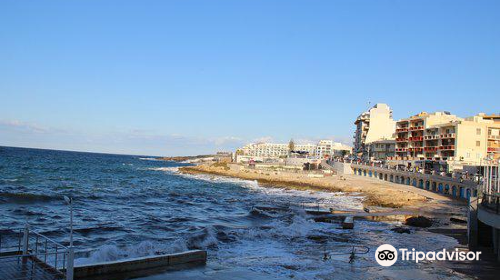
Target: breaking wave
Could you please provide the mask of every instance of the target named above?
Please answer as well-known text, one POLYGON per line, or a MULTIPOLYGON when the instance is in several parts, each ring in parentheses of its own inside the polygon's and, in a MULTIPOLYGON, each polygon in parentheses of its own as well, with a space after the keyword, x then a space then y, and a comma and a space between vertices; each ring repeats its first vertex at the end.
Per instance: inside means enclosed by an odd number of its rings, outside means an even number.
POLYGON ((145 157, 147 158, 139 158, 139 160, 156 161, 159 161, 159 159, 157 158, 145 157))
POLYGON ((101 246, 95 250, 88 252, 88 256, 75 259, 75 264, 77 265, 90 264, 113 261, 117 260, 157 255, 177 253, 188 250, 185 243, 180 240, 177 240, 173 242, 167 241, 164 243, 145 241, 135 245, 121 246, 121 247, 114 245, 105 245, 101 246))
POLYGON ((177 167, 154 167, 150 168, 146 168, 146 170, 157 171, 162 171, 167 172, 174 173, 178 172, 179 168, 177 167))

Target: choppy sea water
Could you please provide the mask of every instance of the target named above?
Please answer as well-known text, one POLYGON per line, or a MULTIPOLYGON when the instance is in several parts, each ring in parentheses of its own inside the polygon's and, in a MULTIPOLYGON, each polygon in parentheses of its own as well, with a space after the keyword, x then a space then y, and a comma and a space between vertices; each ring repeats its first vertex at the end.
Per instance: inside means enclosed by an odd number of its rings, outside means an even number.
MULTIPOLYGON (((264 278, 324 279, 353 277, 357 275, 374 278, 397 277, 378 266, 374 259, 374 251, 381 244, 388 243, 398 247, 409 247, 424 251, 451 248, 457 244, 453 238, 417 230, 410 234, 401 234, 390 231, 394 224, 356 220, 355 230, 343 230, 339 223, 318 223, 305 213, 303 207, 345 210, 362 209, 362 196, 264 187, 256 182, 205 175, 185 175, 177 173, 177 168, 186 164, 161 161, 146 157, 57 151, 0 147, 0 230, 5 232, 20 228, 27 222, 41 233, 63 243, 68 242, 68 209, 63 200, 64 195, 73 197, 75 208, 75 244, 79 253, 76 262, 82 264, 195 249, 208 250, 208 266, 220 266, 230 270, 242 269, 256 273, 264 278), (369 254, 357 254, 350 263, 350 256, 353 246, 363 251, 365 247, 370 249, 369 254), (271 210, 265 211, 254 209, 260 205, 281 207, 289 210, 271 210)), ((420 271, 429 277, 454 278, 454 274, 429 264, 406 263, 393 266, 392 270, 420 271)), ((176 273, 176 278, 182 278, 182 273, 176 273)))

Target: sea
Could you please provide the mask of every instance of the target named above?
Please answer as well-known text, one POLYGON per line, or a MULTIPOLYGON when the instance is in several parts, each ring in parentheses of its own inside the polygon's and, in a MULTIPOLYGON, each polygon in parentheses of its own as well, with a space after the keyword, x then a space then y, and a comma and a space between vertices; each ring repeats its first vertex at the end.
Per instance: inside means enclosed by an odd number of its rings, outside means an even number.
POLYGON ((458 279, 462 277, 434 263, 418 263, 400 262, 389 268, 378 266, 373 254, 379 245, 386 244, 425 251, 454 247, 458 242, 453 238, 416 229, 407 235, 390 231, 400 223, 356 220, 354 230, 344 230, 339 222, 316 222, 313 216, 307 214, 305 209, 363 210, 363 195, 357 194, 296 190, 261 185, 257 182, 210 175, 187 175, 179 173, 178 168, 191 164, 158 160, 154 157, 90 153, 7 147, 0 147, 0 233, 13 232, 28 224, 39 232, 63 244, 69 244, 69 208, 63 196, 72 197, 74 208, 74 243, 77 253, 76 265, 87 264, 128 258, 179 252, 194 249, 208 250, 207 266, 187 271, 167 272, 162 277, 150 279, 263 279, 350 279, 357 277, 376 279, 398 279, 402 275, 408 275, 409 279, 458 279))

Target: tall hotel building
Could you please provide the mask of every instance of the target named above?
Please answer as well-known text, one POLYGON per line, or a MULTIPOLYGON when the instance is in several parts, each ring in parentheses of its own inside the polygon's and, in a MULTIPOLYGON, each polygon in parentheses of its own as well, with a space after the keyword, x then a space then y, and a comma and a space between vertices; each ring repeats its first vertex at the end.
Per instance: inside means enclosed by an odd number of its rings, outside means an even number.
POLYGON ((354 123, 356 125, 356 129, 354 137, 354 146, 353 153, 358 158, 367 159, 371 157, 370 152, 371 143, 378 141, 393 139, 393 135, 395 130, 395 122, 392 116, 392 111, 387 104, 378 103, 367 111, 358 116, 358 117, 354 123))

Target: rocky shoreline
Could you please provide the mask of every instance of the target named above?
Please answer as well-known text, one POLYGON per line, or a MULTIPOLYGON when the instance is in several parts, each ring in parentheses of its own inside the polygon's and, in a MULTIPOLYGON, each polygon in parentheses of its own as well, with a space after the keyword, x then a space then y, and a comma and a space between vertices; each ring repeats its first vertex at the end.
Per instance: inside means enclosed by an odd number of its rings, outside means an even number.
POLYGON ((335 192, 356 193, 362 193, 366 198, 364 202, 365 206, 371 206, 395 208, 406 208, 420 206, 428 201, 427 197, 407 191, 404 191, 388 187, 378 182, 361 181, 357 177, 351 176, 332 176, 321 178, 312 178, 302 174, 288 173, 262 172, 255 170, 243 169, 237 171, 224 164, 199 164, 201 165, 181 167, 178 171, 188 174, 209 174, 243 179, 248 180, 255 180, 264 185, 306 190, 315 190, 335 192))
POLYGON ((190 160, 196 160, 200 159, 211 158, 215 156, 216 155, 198 155, 196 156, 179 156, 165 157, 161 157, 157 158, 157 160, 172 161, 178 162, 182 162, 190 160))

